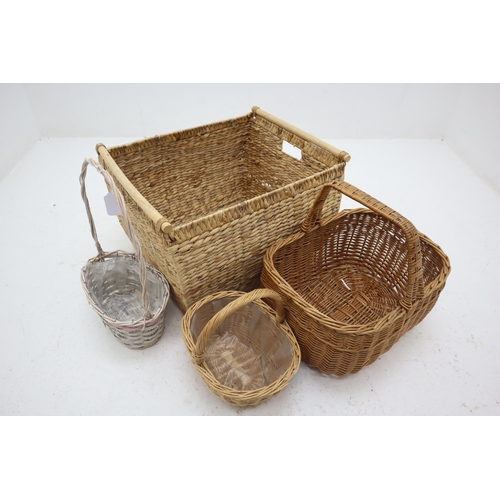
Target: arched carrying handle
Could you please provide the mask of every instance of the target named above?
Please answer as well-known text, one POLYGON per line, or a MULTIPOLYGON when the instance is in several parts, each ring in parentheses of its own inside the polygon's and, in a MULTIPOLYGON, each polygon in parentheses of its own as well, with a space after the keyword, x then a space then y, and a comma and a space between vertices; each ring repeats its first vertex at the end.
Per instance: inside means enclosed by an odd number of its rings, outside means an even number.
POLYGON ((128 215, 124 199, 122 194, 117 188, 113 178, 99 163, 92 159, 85 159, 83 163, 80 177, 81 191, 81 195, 85 205, 93 238, 95 242, 98 253, 99 260, 103 260, 105 256, 98 238, 86 191, 85 181, 87 170, 89 164, 95 167, 98 172, 101 173, 108 184, 117 201, 130 236, 139 265, 140 277, 142 288, 142 298, 144 306, 144 318, 148 320, 151 316, 149 296, 147 292, 147 271, 146 264, 143 257, 141 247, 128 215))
POLYGON ((276 304, 276 324, 281 323, 284 319, 285 312, 283 302, 279 294, 271 290, 265 289, 257 289, 244 295, 229 303, 209 320, 198 337, 193 353, 193 361, 200 366, 204 360, 204 351, 209 339, 220 324, 227 318, 238 310, 258 299, 265 298, 270 298, 274 300, 276 304))
POLYGON ((386 218, 401 228, 406 237, 408 252, 408 283, 406 293, 400 304, 408 310, 415 301, 421 299, 423 294, 422 257, 421 252, 420 237, 414 225, 407 219, 400 214, 361 190, 344 181, 334 181, 331 183, 325 184, 321 190, 301 227, 303 232, 307 233, 320 223, 323 206, 329 193, 332 188, 342 193, 365 206, 374 212, 386 218))

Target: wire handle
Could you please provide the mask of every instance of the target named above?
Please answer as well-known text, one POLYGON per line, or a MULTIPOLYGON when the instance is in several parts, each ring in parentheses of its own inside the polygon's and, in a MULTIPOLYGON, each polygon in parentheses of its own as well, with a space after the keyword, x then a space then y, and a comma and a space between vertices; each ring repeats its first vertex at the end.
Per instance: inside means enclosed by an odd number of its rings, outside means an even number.
POLYGON ((325 184, 318 195, 301 227, 302 231, 307 234, 309 232, 320 223, 321 216, 323 207, 329 193, 332 188, 342 193, 365 206, 374 212, 386 218, 401 228, 406 237, 408 252, 408 284, 406 294, 400 304, 408 311, 412 304, 423 297, 423 289, 422 258, 419 233, 413 224, 403 216, 363 191, 344 181, 336 180, 331 183, 325 184))
POLYGON ((258 299, 265 298, 270 298, 274 300, 276 304, 276 324, 281 323, 284 319, 285 314, 283 301, 278 293, 267 289, 257 289, 244 295, 229 303, 209 320, 198 337, 193 353, 193 361, 200 366, 204 361, 204 352, 209 339, 220 324, 239 309, 253 302, 258 299))
POLYGON ((85 205, 92 235, 96 245, 99 260, 103 260, 107 254, 102 250, 97 234, 86 191, 85 181, 87 170, 89 164, 95 167, 98 172, 103 176, 113 194, 116 198, 133 245, 139 265, 140 277, 142 288, 142 298, 144 306, 144 315, 145 319, 151 319, 151 313, 149 296, 147 292, 147 268, 142 253, 141 246, 134 230, 126 208, 125 202, 122 194, 117 188, 113 178, 99 163, 92 159, 85 159, 83 163, 80 177, 81 195, 85 205))

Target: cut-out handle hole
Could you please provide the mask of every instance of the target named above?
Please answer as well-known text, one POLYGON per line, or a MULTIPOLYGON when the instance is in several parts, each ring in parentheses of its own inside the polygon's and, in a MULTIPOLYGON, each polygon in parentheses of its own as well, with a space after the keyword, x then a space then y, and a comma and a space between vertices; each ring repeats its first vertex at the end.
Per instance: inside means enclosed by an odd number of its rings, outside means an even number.
POLYGON ((302 159, 302 151, 301 149, 294 146, 290 143, 284 140, 283 139, 282 148, 283 152, 284 152, 293 157, 300 160, 302 159))

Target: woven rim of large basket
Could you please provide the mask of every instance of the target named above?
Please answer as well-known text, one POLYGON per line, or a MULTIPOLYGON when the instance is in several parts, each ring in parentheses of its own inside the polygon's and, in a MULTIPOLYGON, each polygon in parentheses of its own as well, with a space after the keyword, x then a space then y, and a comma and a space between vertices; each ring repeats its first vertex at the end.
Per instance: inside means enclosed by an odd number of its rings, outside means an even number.
MULTIPOLYGON (((332 180, 332 172, 336 173, 333 179, 343 179, 343 174, 346 163, 341 157, 336 157, 331 153, 316 145, 302 139, 283 129, 283 136, 290 134, 298 140, 310 145, 317 151, 319 156, 314 158, 325 165, 325 169, 274 190, 200 217, 194 220, 172 227, 167 236, 179 244, 193 237, 201 235, 209 231, 240 220, 243 214, 248 215, 278 203, 285 199, 299 195, 305 192, 323 185, 332 180), (327 164, 331 162, 331 167, 327 164)), ((174 142, 178 140, 175 134, 186 133, 197 135, 210 131, 214 127, 221 128, 230 127, 239 121, 251 119, 255 115, 251 113, 244 116, 211 124, 153 137, 136 141, 119 146, 105 148, 108 154, 127 151, 140 151, 144 144, 155 144, 159 142, 174 142)), ((142 209, 157 227, 162 227, 164 222, 168 222, 168 218, 161 214, 144 198, 139 205, 144 202, 146 209, 142 209), (152 219, 153 211, 161 218, 157 221, 152 219)), ((122 175, 125 175, 112 156, 113 170, 118 169, 122 175)), ((110 168, 106 161, 100 160, 106 169, 110 168)), ((264 118, 258 116, 259 120, 269 121, 264 118)), ((102 144, 96 146, 98 152, 102 144)), ((270 125, 276 127, 271 121, 270 125)), ((295 140, 290 140, 293 145, 295 140)), ((137 203, 133 196, 130 197, 137 203)), ((120 185, 121 189, 127 190, 120 185)))
MULTIPOLYGON (((170 295, 170 287, 168 282, 162 273, 160 273, 157 269, 146 263, 146 268, 157 276, 163 284, 165 291, 161 305, 153 316, 145 322, 143 318, 133 322, 127 321, 119 321, 107 315, 96 303, 91 296, 85 277, 85 272, 91 265, 100 260, 98 255, 87 261, 85 265, 81 270, 80 277, 85 294, 89 303, 105 323, 114 326, 112 327, 135 330, 154 325, 160 320, 167 306, 170 295)), ((104 258, 111 258, 120 256, 129 257, 137 261, 136 254, 119 250, 117 251, 104 253, 104 258)))
MULTIPOLYGON (((274 382, 264 387, 250 391, 240 391, 232 389, 220 383, 214 376, 208 367, 205 361, 200 365, 195 365, 207 384, 218 393, 233 399, 241 398, 246 400, 251 399, 260 399, 271 396, 275 394, 285 387, 298 370, 301 359, 300 347, 293 333, 285 319, 283 322, 279 325, 292 345, 293 353, 292 361, 285 373, 274 382)), ((186 312, 182 320, 182 327, 183 339, 192 361, 195 345, 190 327, 193 316, 198 309, 205 304, 211 301, 223 298, 232 297, 239 297, 247 294, 245 292, 235 291, 225 291, 209 295, 191 306, 186 312)), ((274 309, 259 298, 253 302, 260 307, 274 320, 276 314, 274 309)))
MULTIPOLYGON (((304 237, 305 233, 299 232, 281 240, 270 247, 264 257, 264 265, 270 278, 276 286, 278 290, 282 290, 313 318, 328 327, 342 331, 346 334, 355 335, 373 335, 373 330, 382 328, 386 325, 392 323, 401 315, 405 315, 407 311, 401 305, 381 318, 365 324, 348 324, 336 321, 320 311, 302 297, 281 275, 275 268, 273 258, 275 253, 280 249, 294 243, 304 237)), ((443 261, 443 267, 435 279, 424 287, 424 298, 431 294, 445 282, 451 270, 449 258, 440 247, 424 234, 418 231, 419 238, 433 248, 443 261)), ((344 210, 321 221, 321 225, 314 228, 310 231, 320 230, 325 226, 336 220, 352 213, 375 213, 368 209, 360 208, 344 210)), ((323 339, 325 343, 329 343, 327 339, 323 339)))

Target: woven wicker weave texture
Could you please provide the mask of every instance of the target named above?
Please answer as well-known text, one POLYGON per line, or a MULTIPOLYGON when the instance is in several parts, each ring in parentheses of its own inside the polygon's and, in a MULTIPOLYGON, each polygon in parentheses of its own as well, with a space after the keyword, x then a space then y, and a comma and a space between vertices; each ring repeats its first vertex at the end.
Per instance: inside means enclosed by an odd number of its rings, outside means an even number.
POLYGON ((401 336, 421 321, 434 306, 450 272, 449 259, 439 247, 424 235, 418 232, 408 220, 362 191, 344 182, 336 182, 325 186, 315 202, 300 232, 285 239, 272 246, 265 256, 262 277, 262 286, 275 290, 284 297, 287 310, 286 317, 300 344, 303 360, 321 371, 339 376, 357 372, 374 361, 393 346, 401 336), (331 188, 342 192, 371 209, 348 210, 321 220, 321 208, 331 188))
MULTIPOLYGON (((345 164, 350 155, 331 146, 327 150, 304 138, 310 136, 260 110, 256 111, 238 118, 107 149, 102 145, 97 146, 100 160, 120 184, 135 229, 141 242, 146 260, 162 271, 171 283, 173 298, 182 311, 205 296, 223 290, 250 290, 258 287, 263 255, 268 247, 277 240, 297 231, 320 188, 326 182, 343 178, 345 164), (302 149, 302 159, 296 159, 281 150, 284 140, 302 149)), ((330 197, 325 206, 325 214, 338 213, 340 194, 330 197)))
POLYGON ((93 160, 84 160, 80 177, 81 193, 86 209, 92 235, 99 255, 87 261, 81 272, 81 281, 87 300, 116 338, 131 349, 144 349, 157 343, 163 334, 165 322, 166 308, 170 294, 169 284, 163 275, 144 261, 140 245, 129 219, 124 200, 110 174, 93 160), (98 238, 86 191, 85 179, 89 163, 93 165, 103 176, 116 199, 123 215, 123 220, 130 233, 136 253, 132 254, 120 251, 104 252, 98 238))
POLYGON ((190 307, 184 316, 182 322, 183 339, 193 362, 205 382, 212 391, 227 403, 238 406, 254 406, 266 400, 284 389, 298 370, 300 363, 300 348, 290 328, 284 319, 283 302, 279 295, 270 290, 257 289, 247 294, 240 292, 222 292, 208 296, 190 307), (276 312, 261 299, 270 297, 276 305, 276 312), (235 386, 228 386, 223 383, 224 378, 236 382, 235 386), (242 383, 252 389, 242 390, 242 383), (225 338, 234 339, 233 343, 225 342, 225 338))

